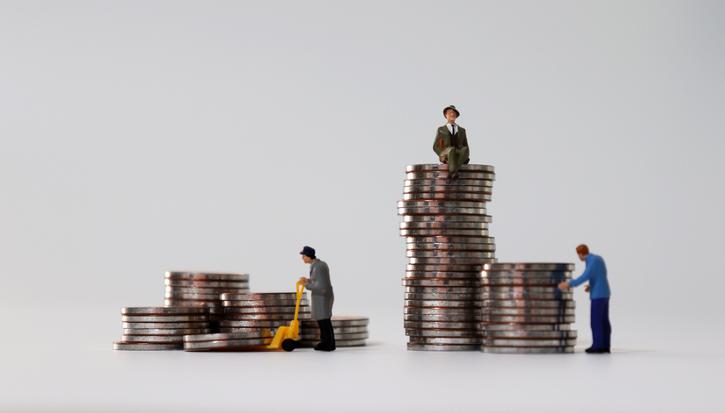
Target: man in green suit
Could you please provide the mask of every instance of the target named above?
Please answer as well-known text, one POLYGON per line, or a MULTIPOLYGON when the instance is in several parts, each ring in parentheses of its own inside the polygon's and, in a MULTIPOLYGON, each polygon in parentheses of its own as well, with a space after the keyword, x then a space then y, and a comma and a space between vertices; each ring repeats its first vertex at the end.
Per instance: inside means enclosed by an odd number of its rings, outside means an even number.
POLYGON ((461 165, 470 163, 470 154, 465 129, 456 124, 456 119, 460 116, 460 112, 452 105, 443 108, 443 114, 447 121, 446 125, 444 125, 438 128, 435 140, 433 146, 434 151, 439 157, 441 163, 448 164, 449 178, 456 178, 461 165))

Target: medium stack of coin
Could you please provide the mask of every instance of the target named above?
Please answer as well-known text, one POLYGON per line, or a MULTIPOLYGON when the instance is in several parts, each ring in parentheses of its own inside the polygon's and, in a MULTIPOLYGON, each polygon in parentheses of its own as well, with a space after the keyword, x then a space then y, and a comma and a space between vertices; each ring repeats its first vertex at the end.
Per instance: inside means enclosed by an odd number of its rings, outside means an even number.
MULTIPOLYGON (((331 320, 336 343, 336 347, 343 347, 364 346, 369 336, 368 329, 369 320, 368 317, 347 315, 333 315, 331 320)), ((319 326, 315 320, 305 320, 301 322, 301 347, 312 347, 320 341, 320 335, 319 326)))
POLYGON ((406 237, 408 263, 403 281, 405 292, 404 328, 409 337, 408 350, 478 350, 480 346, 478 323, 480 316, 480 302, 476 299, 480 288, 479 273, 484 263, 495 262, 495 244, 487 229, 491 219, 486 210, 486 203, 491 200, 494 177, 494 167, 485 165, 462 165, 457 178, 449 178, 446 165, 412 165, 407 167, 403 198, 398 204, 398 213, 404 217, 400 227, 401 236, 406 237))
POLYGON ((165 305, 170 306, 193 307, 208 307, 213 328, 216 332, 222 315, 222 305, 220 297, 221 293, 244 293, 249 291, 249 274, 239 273, 222 273, 200 272, 170 271, 165 273, 165 305))
POLYGON ((576 341, 576 331, 571 329, 575 316, 575 304, 571 292, 563 292, 557 288, 560 282, 570 280, 574 265, 569 263, 491 263, 485 265, 481 273, 481 320, 480 327, 483 338, 481 348, 484 352, 503 353, 564 353, 573 352, 576 341))
MULTIPOLYGON (((244 332, 257 329, 276 329, 280 326, 289 324, 293 320, 296 302, 296 292, 272 292, 266 293, 251 292, 242 294, 226 293, 221 295, 224 313, 220 325, 221 333, 244 332)), ((304 295, 300 303, 299 320, 309 319, 310 315, 310 308, 308 300, 304 295)))
POLYGON ((201 351, 249 351, 262 350, 272 341, 272 335, 269 329, 248 329, 242 332, 226 333, 207 334, 187 335, 183 337, 183 350, 188 351, 198 352, 201 351))
POLYGON ((114 349, 119 350, 177 350, 183 348, 183 336, 189 334, 204 334, 210 332, 209 312, 207 308, 173 307, 125 307, 121 309, 123 330, 121 340, 114 342, 114 349))

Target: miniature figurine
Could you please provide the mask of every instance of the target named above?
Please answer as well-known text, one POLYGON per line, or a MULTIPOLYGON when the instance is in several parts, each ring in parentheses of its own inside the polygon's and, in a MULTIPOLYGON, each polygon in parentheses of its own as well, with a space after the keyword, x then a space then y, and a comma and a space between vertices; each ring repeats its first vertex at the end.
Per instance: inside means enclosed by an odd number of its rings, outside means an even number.
POLYGON ((591 309, 591 324, 593 340, 592 346, 585 351, 588 353, 610 353, 611 341, 611 324, 609 318, 609 301, 611 293, 607 277, 607 271, 605 263, 601 256, 590 253, 587 245, 582 244, 576 247, 576 251, 581 261, 586 262, 586 267, 584 272, 578 277, 570 281, 561 282, 558 286, 560 290, 567 290, 583 283, 589 280, 589 285, 584 289, 590 293, 591 309))
POLYGON ((305 245, 300 253, 304 262, 311 265, 309 278, 301 277, 300 279, 304 284, 307 289, 311 291, 311 317, 318 322, 321 341, 313 349, 320 351, 334 351, 336 348, 334 332, 331 321, 334 298, 333 288, 330 281, 329 268, 325 262, 317 258, 315 249, 305 245))
POLYGON ((466 135, 466 130, 456 123, 456 119, 460 116, 460 112, 452 104, 443 109, 443 114, 447 121, 446 125, 441 126, 438 128, 433 147, 434 151, 439 157, 440 162, 444 164, 448 164, 449 178, 456 178, 461 165, 470 163, 470 152, 466 135))

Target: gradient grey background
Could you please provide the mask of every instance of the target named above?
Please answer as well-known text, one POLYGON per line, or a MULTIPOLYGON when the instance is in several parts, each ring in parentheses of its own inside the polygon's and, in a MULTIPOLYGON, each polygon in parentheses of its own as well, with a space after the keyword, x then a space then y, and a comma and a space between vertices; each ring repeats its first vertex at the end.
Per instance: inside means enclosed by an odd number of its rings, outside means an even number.
MULTIPOLYGON (((497 174, 491 211, 499 261, 575 261, 574 247, 582 241, 606 258, 610 275, 615 346, 640 348, 657 325, 662 335, 655 343, 679 343, 697 352, 698 345, 721 344, 723 272, 718 260, 723 250, 723 130, 725 126, 725 3, 720 1, 305 2, 75 1, 59 2, 1 1, 0 6, 0 260, 3 269, 0 293, 5 321, 37 339, 38 349, 46 349, 41 328, 50 324, 78 354, 56 357, 83 359, 84 342, 105 353, 120 333, 119 306, 162 304, 164 270, 249 271, 254 291, 291 290, 294 280, 308 271, 297 254, 303 244, 313 245, 330 265, 336 294, 335 312, 370 315, 373 337, 390 358, 404 352, 401 279, 406 261, 396 208, 407 164, 435 162, 431 145, 445 105, 454 104, 463 112, 458 122, 468 130, 473 163, 494 164, 497 174)), ((7 405, 27 406, 21 379, 5 377, 7 405)), ((580 344, 588 344, 588 302, 584 291, 577 291, 580 344)), ((5 361, 23 369, 22 347, 5 361)), ((716 407, 697 396, 703 410, 716 407)), ((723 354, 714 357, 722 368, 723 354)))

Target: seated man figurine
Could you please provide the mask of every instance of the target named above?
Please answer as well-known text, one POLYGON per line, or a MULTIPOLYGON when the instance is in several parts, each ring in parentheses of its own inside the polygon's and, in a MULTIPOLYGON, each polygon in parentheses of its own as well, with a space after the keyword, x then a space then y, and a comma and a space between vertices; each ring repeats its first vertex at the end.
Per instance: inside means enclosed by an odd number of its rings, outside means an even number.
POLYGON ((447 121, 446 125, 444 125, 438 128, 433 147, 434 150, 439 157, 441 163, 448 164, 449 178, 456 178, 461 165, 470 163, 470 154, 466 134, 466 130, 455 123, 456 119, 461 113, 452 105, 443 108, 443 114, 447 121))

